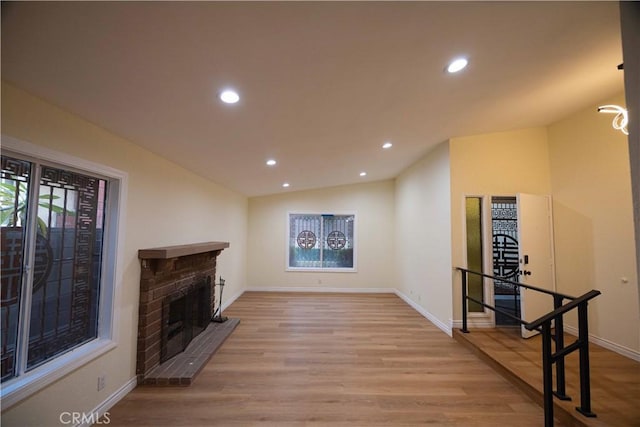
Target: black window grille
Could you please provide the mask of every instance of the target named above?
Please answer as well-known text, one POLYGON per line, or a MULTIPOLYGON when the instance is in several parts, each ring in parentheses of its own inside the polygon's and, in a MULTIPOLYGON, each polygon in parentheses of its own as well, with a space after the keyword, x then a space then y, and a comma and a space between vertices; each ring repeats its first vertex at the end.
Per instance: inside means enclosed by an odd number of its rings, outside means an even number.
POLYGON ((1 344, 2 382, 9 380, 97 337, 103 248, 104 212, 107 190, 107 180, 86 174, 36 162, 3 155, 0 181, 2 222, 2 255, 1 344))

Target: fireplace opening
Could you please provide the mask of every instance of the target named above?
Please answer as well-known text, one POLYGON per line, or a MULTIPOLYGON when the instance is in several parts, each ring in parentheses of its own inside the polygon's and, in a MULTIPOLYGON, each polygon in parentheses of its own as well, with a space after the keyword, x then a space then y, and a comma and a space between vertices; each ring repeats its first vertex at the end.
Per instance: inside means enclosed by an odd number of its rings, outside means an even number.
POLYGON ((211 315, 210 301, 211 297, 211 279, 207 278, 180 292, 165 297, 163 301, 162 318, 162 333, 160 362, 163 362, 182 352, 195 337, 203 331, 209 323, 211 315))

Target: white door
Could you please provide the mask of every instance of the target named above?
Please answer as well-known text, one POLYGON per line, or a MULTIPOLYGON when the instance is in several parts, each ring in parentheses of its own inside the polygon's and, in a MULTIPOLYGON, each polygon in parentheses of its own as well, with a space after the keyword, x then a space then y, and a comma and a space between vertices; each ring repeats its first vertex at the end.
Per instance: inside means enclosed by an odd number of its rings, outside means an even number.
MULTIPOLYGON (((520 273, 519 282, 555 292, 555 281, 553 247, 553 236, 551 202, 550 196, 544 196, 524 194, 517 194, 518 210, 518 232, 520 273)), ((521 288, 520 304, 522 317, 525 321, 530 322, 553 310, 553 296, 535 291, 521 288)), ((521 329, 523 338, 528 338, 536 334, 536 331, 528 331, 522 325, 521 329)))

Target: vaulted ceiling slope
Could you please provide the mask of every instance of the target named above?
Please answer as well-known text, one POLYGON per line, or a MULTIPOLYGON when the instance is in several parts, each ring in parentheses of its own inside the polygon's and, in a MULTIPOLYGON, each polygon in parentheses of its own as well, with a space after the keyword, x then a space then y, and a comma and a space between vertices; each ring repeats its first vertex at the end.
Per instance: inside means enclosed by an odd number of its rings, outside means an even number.
POLYGON ((2 3, 2 78, 224 186, 250 196, 392 178, 435 145, 451 137, 545 125, 623 90, 623 74, 615 68, 622 62, 618 2, 41 2, 2 3), (239 103, 226 106, 217 99, 220 89, 233 86, 242 96, 239 103), (470 65, 460 74, 448 74, 443 70, 451 59, 464 54, 470 65), (274 168, 264 165, 269 157, 279 161, 274 168), (393 149, 381 150, 384 141, 393 141, 393 149), (292 184, 287 190, 280 186, 285 180, 292 184))

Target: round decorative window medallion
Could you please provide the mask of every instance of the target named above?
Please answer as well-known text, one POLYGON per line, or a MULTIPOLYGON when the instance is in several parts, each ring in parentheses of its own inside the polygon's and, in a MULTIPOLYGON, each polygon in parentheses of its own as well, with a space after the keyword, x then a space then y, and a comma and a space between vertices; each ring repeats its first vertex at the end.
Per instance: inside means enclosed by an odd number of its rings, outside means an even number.
POLYGON ((336 250, 344 248, 347 240, 345 234, 339 231, 333 231, 328 234, 327 239, 327 244, 331 249, 336 250))
POLYGON ((298 235, 296 240, 299 247, 303 249, 310 249, 314 247, 316 243, 317 239, 315 234, 311 231, 307 230, 302 230, 298 235))

